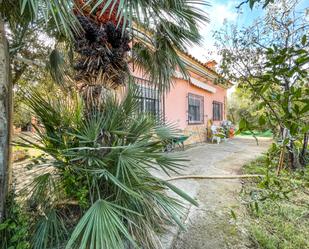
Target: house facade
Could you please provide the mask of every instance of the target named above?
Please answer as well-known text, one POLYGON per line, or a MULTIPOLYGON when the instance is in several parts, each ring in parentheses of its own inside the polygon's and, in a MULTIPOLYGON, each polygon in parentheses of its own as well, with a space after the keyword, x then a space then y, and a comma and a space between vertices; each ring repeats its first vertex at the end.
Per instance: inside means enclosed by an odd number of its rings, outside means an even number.
POLYGON ((163 116, 166 122, 175 124, 182 133, 190 137, 185 143, 188 144, 207 141, 207 127, 209 131, 211 121, 216 125, 220 125, 221 122, 226 119, 227 95, 227 90, 231 85, 227 81, 223 84, 216 84, 217 80, 220 76, 215 70, 216 63, 213 60, 205 64, 201 62, 187 53, 180 52, 180 56, 186 65, 189 74, 189 78, 184 78, 182 74, 177 72, 173 79, 173 84, 170 90, 162 96, 155 89, 151 87, 151 82, 149 82, 141 70, 131 70, 135 78, 141 89, 139 98, 141 111, 153 113, 153 114, 163 116))
MULTIPOLYGON (((163 117, 165 122, 173 124, 185 135, 189 136, 188 140, 184 144, 189 144, 201 142, 205 142, 209 133, 211 123, 218 125, 227 117, 227 89, 232 86, 227 80, 224 84, 215 83, 220 76, 215 70, 216 63, 212 61, 205 63, 201 62, 187 53, 182 52, 179 54, 186 66, 188 71, 189 77, 185 78, 180 72, 176 72, 172 81, 173 83, 169 91, 162 95, 156 90, 148 79, 147 75, 141 70, 131 67, 131 74, 135 77, 135 81, 140 87, 140 94, 139 98, 140 106, 140 111, 150 113, 159 117, 163 117)), ((120 89, 119 94, 122 95, 123 91, 120 89)), ((33 119, 31 123, 36 123, 33 119)))

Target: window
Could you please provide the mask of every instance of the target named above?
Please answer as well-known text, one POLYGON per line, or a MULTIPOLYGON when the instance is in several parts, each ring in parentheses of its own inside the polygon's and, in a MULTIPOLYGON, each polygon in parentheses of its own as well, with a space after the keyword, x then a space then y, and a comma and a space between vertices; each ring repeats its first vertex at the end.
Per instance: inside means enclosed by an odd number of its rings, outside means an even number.
POLYGON ((153 89, 149 87, 139 86, 140 90, 140 96, 138 97, 139 101, 139 111, 142 112, 150 114, 155 116, 158 117, 160 116, 160 99, 159 95, 158 90, 153 89))
POLYGON ((188 97, 188 123, 190 124, 194 124, 203 123, 204 121, 204 98, 201 96, 196 95, 192 94, 189 94, 188 97))
POLYGON ((223 120, 223 103, 215 101, 213 103, 213 120, 215 121, 219 121, 223 120))

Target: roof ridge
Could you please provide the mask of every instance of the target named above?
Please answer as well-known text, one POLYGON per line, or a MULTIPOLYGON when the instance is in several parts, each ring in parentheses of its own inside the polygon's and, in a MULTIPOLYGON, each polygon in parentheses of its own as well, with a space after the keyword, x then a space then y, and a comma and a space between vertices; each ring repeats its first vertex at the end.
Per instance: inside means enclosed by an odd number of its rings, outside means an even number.
POLYGON ((188 52, 182 49, 179 49, 179 51, 183 54, 187 56, 199 64, 203 67, 215 74, 215 75, 220 76, 221 76, 216 70, 212 69, 206 65, 207 62, 204 63, 200 60, 188 52))

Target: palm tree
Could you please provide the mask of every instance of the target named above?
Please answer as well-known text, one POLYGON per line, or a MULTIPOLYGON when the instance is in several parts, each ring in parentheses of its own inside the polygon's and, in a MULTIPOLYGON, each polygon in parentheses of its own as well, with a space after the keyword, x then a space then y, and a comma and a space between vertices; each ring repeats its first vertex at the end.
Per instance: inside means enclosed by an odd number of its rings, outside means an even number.
POLYGON ((37 129, 38 136, 37 141, 25 139, 20 145, 38 148, 50 156, 39 165, 46 168, 45 173, 36 178, 32 184, 27 189, 28 201, 31 205, 31 211, 32 223, 30 227, 33 248, 60 248, 64 245, 68 248, 124 248, 130 246, 137 248, 161 248, 157 233, 165 230, 168 225, 177 224, 181 226, 182 202, 177 199, 166 194, 165 190, 171 190, 184 199, 197 206, 196 201, 174 186, 154 175, 152 171, 176 172, 181 169, 180 163, 182 159, 162 153, 165 142, 175 135, 172 128, 158 123, 147 115, 143 115, 137 112, 139 103, 136 96, 138 89, 134 85, 130 85, 126 96, 121 102, 113 95, 107 95, 102 104, 90 112, 85 110, 84 101, 75 94, 50 97, 46 101, 38 92, 33 92, 27 102, 45 129, 37 129))
MULTIPOLYGON (((9 59, 6 45, 4 23, 22 26, 32 22, 39 23, 47 33, 53 35, 56 39, 65 40, 72 45, 77 39, 78 34, 84 34, 83 28, 77 17, 77 12, 80 17, 88 12, 88 16, 96 14, 99 20, 103 18, 106 12, 112 13, 121 27, 121 31, 135 37, 136 41, 133 45, 133 59, 136 65, 141 66, 148 72, 153 82, 161 89, 168 89, 172 75, 177 67, 185 74, 185 68, 177 53, 177 49, 184 49, 188 45, 201 42, 201 37, 198 31, 198 23, 206 22, 207 18, 200 7, 206 4, 200 0, 169 0, 149 1, 133 0, 129 1, 93 0, 85 1, 73 0, 69 1, 63 0, 8 0, 4 1, 0 0, 1 10, 0 25, 1 29, 0 50, 2 74, 1 86, 0 113, 1 121, 4 125, 0 125, 0 155, 0 180, 1 185, 0 196, 0 221, 3 216, 3 210, 6 190, 9 182, 9 146, 10 108, 11 104, 10 95, 12 87, 8 79, 9 69, 6 65, 9 59)), ((112 19, 110 14, 107 19, 112 19)))
MULTIPOLYGON (((179 167, 177 158, 170 158, 161 153, 165 143, 172 135, 171 131, 148 117, 136 118, 137 112, 136 90, 131 89, 123 102, 116 101, 109 93, 102 103, 92 106, 92 109, 84 109, 84 102, 77 97, 63 97, 47 101, 34 92, 28 102, 45 129, 37 131, 40 138, 37 144, 27 140, 23 145, 38 147, 54 159, 47 162, 55 169, 56 175, 47 173, 35 179, 34 185, 29 194, 32 207, 37 211, 43 212, 44 216, 33 214, 34 219, 33 228, 34 234, 32 243, 34 248, 43 248, 60 247, 65 243, 67 248, 123 248, 125 244, 146 248, 155 248, 159 246, 156 232, 175 222, 180 225, 179 219, 181 203, 167 195, 163 190, 170 189, 185 199, 196 204, 190 197, 172 185, 152 175, 149 170, 176 171, 179 167), (68 218, 70 209, 74 210, 74 221, 68 218)), ((4 44, 4 21, 14 25, 24 25, 30 22, 37 22, 50 34, 60 41, 65 40, 76 51, 75 66, 76 73, 75 83, 80 81, 88 88, 94 84, 99 87, 112 88, 125 84, 129 81, 126 57, 128 42, 133 40, 131 60, 148 73, 153 83, 162 91, 169 88, 172 76, 177 68, 185 74, 185 66, 177 54, 178 50, 184 50, 187 45, 200 42, 201 38, 198 32, 198 23, 208 21, 203 12, 198 6, 205 3, 197 0, 141 1, 122 1, 98 0, 94 1, 24 0, 19 1, 9 0, 1 3, 2 44, 4 44)), ((3 144, 4 159, 0 167, 5 172, 9 172, 8 163, 9 153, 4 149, 9 147, 8 131, 10 111, 5 112, 6 127, 0 126, 0 132, 7 135, 3 144)), ((6 188, 1 188, 0 210, 3 215, 3 210, 6 188)), ((10 107, 10 98, 1 98, 0 106, 10 107)), ((1 81, 9 94, 12 90, 9 81, 1 81)), ((62 71, 58 63, 55 64, 53 76, 62 71)), ((2 176, 1 185, 8 186, 8 178, 2 176)), ((8 57, 3 56, 7 50, 2 46, 0 56, 8 61, 8 57)), ((59 53, 54 51, 51 57, 56 61, 60 58, 59 53)), ((4 68, 4 75, 8 76, 8 68, 4 68)), ((76 84, 79 91, 80 84, 76 84)))

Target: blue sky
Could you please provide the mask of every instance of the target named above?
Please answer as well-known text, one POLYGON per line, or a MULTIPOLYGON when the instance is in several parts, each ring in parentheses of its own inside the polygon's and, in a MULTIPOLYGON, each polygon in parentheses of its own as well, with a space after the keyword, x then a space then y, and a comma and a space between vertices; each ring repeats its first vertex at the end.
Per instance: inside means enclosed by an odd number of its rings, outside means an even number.
MULTIPOLYGON (((255 19, 263 17, 264 11, 261 7, 255 6, 252 11, 247 4, 243 5, 240 11, 235 8, 237 7, 242 0, 208 0, 208 2, 211 6, 205 7, 205 10, 208 15, 210 22, 201 28, 201 33, 204 39, 202 47, 195 47, 188 49, 191 54, 195 57, 204 62, 208 60, 213 59, 219 60, 219 58, 216 54, 216 50, 214 44, 213 32, 222 28, 225 21, 237 24, 239 26, 246 26, 251 24, 255 19)), ((301 0, 297 8, 304 9, 305 7, 309 8, 309 0, 301 0)))

